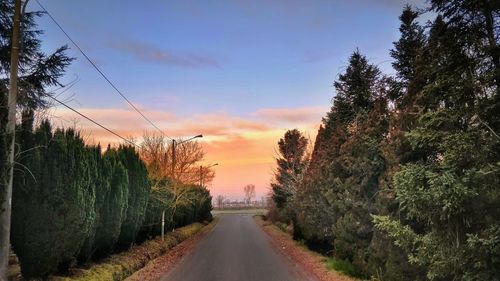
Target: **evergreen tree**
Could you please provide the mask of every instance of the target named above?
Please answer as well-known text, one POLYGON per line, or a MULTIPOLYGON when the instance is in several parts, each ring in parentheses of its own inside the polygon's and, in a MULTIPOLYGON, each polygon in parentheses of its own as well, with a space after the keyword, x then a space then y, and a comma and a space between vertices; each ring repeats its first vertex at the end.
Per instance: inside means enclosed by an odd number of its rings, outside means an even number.
MULTIPOLYGON (((40 37, 44 32, 38 29, 35 20, 44 14, 41 12, 24 12, 21 23, 21 31, 23 35, 21 38, 19 54, 18 97, 18 105, 23 108, 35 109, 48 105, 44 97, 51 94, 46 88, 52 86, 61 86, 58 81, 73 59, 66 56, 67 46, 61 47, 51 54, 47 54, 42 51, 42 43, 40 37)), ((13 20, 14 2, 9 0, 0 0, 0 72, 3 77, 9 77, 11 52, 12 20, 13 20)), ((9 83, 9 78, 2 78, 0 82, 5 88, 9 83)))
MULTIPOLYGON (((351 56, 345 73, 339 75, 338 79, 334 84, 336 92, 331 110, 323 120, 324 127, 320 128, 316 141, 310 165, 304 177, 301 187, 301 192, 299 196, 302 206, 301 210, 298 214, 298 225, 301 231, 306 238, 320 244, 327 242, 333 245, 336 238, 334 233, 341 234, 341 229, 337 223, 342 224, 339 219, 348 220, 347 214, 346 202, 342 195, 352 192, 350 186, 344 182, 348 178, 363 175, 352 175, 350 171, 351 167, 347 166, 343 158, 347 152, 343 151, 343 145, 362 125, 367 119, 369 113, 373 110, 379 87, 380 71, 373 65, 369 64, 366 58, 356 50, 351 56), (312 226, 308 221, 315 221, 312 226)), ((340 257, 353 259, 353 252, 341 254, 340 257)), ((336 246, 340 246, 340 239, 336 246)), ((365 214, 366 219, 370 218, 365 214)))
MULTIPOLYGON (((275 181, 271 183, 272 191, 272 197, 278 209, 283 210, 288 206, 290 210, 289 213, 292 211, 293 207, 291 203, 294 199, 298 183, 300 182, 303 172, 306 167, 308 161, 306 152, 308 141, 297 129, 293 129, 286 132, 283 138, 280 139, 278 143, 278 149, 280 156, 276 161, 278 166, 275 175, 275 181)), ((291 214, 284 220, 294 219, 294 215, 291 214)))
POLYGON ((78 257, 79 262, 85 262, 89 261, 91 257, 95 250, 94 247, 96 233, 98 224, 100 220, 100 207, 103 204, 102 199, 102 186, 106 184, 107 179, 104 179, 102 173, 102 164, 101 149, 99 145, 94 147, 87 147, 88 152, 89 170, 91 182, 91 189, 94 190, 95 196, 95 202, 94 207, 95 217, 92 221, 89 227, 89 232, 80 250, 78 257))
POLYGON ((140 159, 138 154, 132 146, 119 146, 118 153, 121 162, 128 174, 128 200, 125 218, 121 226, 121 230, 118 240, 118 247, 123 248, 127 248, 134 242, 139 231, 145 216, 150 190, 147 171, 144 162, 140 159))
POLYGON ((500 265, 497 258, 500 254, 499 234, 500 216, 499 212, 500 198, 498 188, 500 177, 499 137, 495 131, 499 114, 494 114, 498 108, 498 52, 493 52, 498 44, 498 29, 494 26, 498 21, 499 8, 493 1, 431 1, 433 11, 439 13, 431 28, 428 41, 424 49, 423 63, 419 67, 427 82, 418 94, 416 102, 420 110, 415 127, 410 129, 406 135, 416 158, 403 165, 393 178, 396 196, 407 219, 402 221, 388 216, 375 216, 376 225, 407 252, 410 262, 424 267, 430 280, 498 280, 500 265), (407 222, 415 220, 418 224, 407 222))
MULTIPOLYGON (((47 105, 44 96, 52 94, 45 88, 53 86, 60 86, 58 79, 63 75, 65 70, 73 60, 66 55, 67 47, 65 46, 59 48, 51 54, 47 54, 42 51, 40 37, 44 31, 38 30, 35 21, 43 13, 37 12, 24 12, 21 22, 21 31, 23 35, 21 38, 19 54, 18 87, 18 95, 17 104, 20 109, 36 109, 47 105)), ((8 109, 7 102, 10 69, 12 25, 14 6, 14 2, 9 0, 0 0, 0 73, 2 77, 0 81, 0 194, 0 200, 5 200, 5 192, 9 177, 8 174, 7 153, 10 149, 6 131, 8 109)))

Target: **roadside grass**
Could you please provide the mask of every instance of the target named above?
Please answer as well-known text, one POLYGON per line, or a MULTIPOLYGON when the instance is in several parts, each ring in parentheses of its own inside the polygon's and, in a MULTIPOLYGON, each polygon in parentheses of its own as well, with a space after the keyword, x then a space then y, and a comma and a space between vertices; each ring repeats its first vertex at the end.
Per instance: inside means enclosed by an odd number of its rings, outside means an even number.
MULTIPOLYGON (((127 281, 155 281, 160 280, 163 275, 186 253, 186 245, 179 245, 178 249, 176 248, 169 251, 164 255, 162 255, 152 260, 145 266, 123 280, 127 281)), ((197 233, 182 243, 190 243, 189 240, 193 241, 192 238, 195 241, 202 238, 205 234, 209 232, 214 228, 220 218, 214 217, 212 221, 201 230, 197 233)), ((189 251, 189 246, 187 246, 187 251, 189 251)))
MULTIPOLYGON (((159 237, 146 241, 139 245, 133 246, 129 250, 113 255, 98 262, 94 262, 70 269, 68 275, 50 276, 43 280, 50 281, 120 281, 125 279, 146 266, 152 261, 167 253, 171 249, 185 240, 201 232, 209 231, 219 220, 215 217, 210 223, 200 224, 202 223, 196 223, 176 229, 174 232, 166 232, 164 241, 159 237)), ((23 281, 19 264, 17 258, 12 251, 9 262, 8 273, 8 281, 23 281)))
POLYGON ((190 225, 176 229, 175 232, 170 232, 165 235, 165 239, 163 242, 160 237, 145 242, 140 245, 134 246, 127 251, 111 256, 98 263, 92 264, 86 269, 82 268, 72 268, 68 276, 53 276, 49 277, 48 281, 119 281, 123 280, 138 270, 146 266, 148 262, 164 254, 169 250, 181 242, 199 232, 206 225, 199 223, 195 223, 190 225))
POLYGON ((364 277, 359 271, 351 262, 344 260, 338 259, 331 257, 325 257, 322 261, 325 263, 327 268, 331 270, 335 270, 336 271, 341 272, 351 277, 358 278, 362 278, 364 277))
POLYGON ((254 218, 260 222, 264 227, 270 227, 284 234, 291 240, 295 246, 302 249, 310 255, 316 257, 316 262, 321 266, 327 271, 331 273, 336 273, 344 276, 340 279, 334 277, 334 279, 324 279, 327 280, 363 280, 363 276, 362 276, 357 268, 351 263, 349 261, 341 260, 328 256, 326 256, 313 250, 309 248, 304 240, 294 240, 292 237, 293 229, 291 225, 279 222, 275 223, 265 219, 265 216, 261 215, 255 215, 254 218))

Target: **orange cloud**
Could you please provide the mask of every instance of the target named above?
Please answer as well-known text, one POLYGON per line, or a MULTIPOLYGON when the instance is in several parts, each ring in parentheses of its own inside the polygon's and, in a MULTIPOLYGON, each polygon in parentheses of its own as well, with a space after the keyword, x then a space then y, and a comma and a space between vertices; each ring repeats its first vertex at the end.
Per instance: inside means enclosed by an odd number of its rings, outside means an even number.
MULTIPOLYGON (((321 118, 324 114, 324 108, 306 107, 298 108, 262 109, 252 114, 247 118, 220 113, 196 115, 189 119, 179 117, 167 112, 153 111, 143 111, 148 117, 171 136, 193 136, 201 133, 205 136, 201 141, 206 153, 204 164, 219 163, 215 168, 216 176, 210 188, 213 196, 221 194, 234 198, 240 198, 244 195, 242 189, 245 184, 255 184, 258 197, 267 194, 275 165, 276 149, 278 140, 283 136, 287 129, 297 128, 310 137, 315 137, 321 118)), ((152 132, 151 126, 143 120, 132 110, 114 108, 110 109, 82 108, 79 111, 93 118, 122 136, 128 138, 133 139, 138 143, 145 132, 152 132)), ((99 143, 105 147, 108 143, 114 144, 122 143, 120 139, 68 110, 57 108, 51 112, 52 119, 58 126, 73 126, 82 131, 82 135, 88 142, 99 143)))

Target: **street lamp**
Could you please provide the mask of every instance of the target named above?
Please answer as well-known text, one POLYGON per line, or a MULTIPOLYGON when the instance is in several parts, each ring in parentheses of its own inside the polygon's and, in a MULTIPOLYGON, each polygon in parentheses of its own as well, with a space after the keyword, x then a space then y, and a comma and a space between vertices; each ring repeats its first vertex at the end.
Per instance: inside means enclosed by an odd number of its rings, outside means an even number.
MULTIPOLYGON (((203 187, 203 167, 204 166, 200 165, 200 186, 203 187)), ((218 163, 216 163, 211 165, 210 165, 205 168, 209 169, 210 168, 218 165, 218 163)))
MULTIPOLYGON (((188 139, 177 142, 175 139, 172 139, 172 179, 176 178, 175 177, 175 152, 176 144, 181 144, 192 140, 197 138, 201 138, 204 136, 201 134, 199 135, 197 135, 188 139)), ((164 240, 165 220, 165 211, 162 212, 161 231, 161 237, 162 241, 164 240)), ((173 218, 173 213, 172 216, 173 218)))
POLYGON ((175 176, 175 166, 176 162, 175 155, 176 144, 181 144, 192 140, 197 138, 201 138, 204 136, 201 134, 179 142, 178 142, 174 139, 172 139, 172 177, 174 180, 175 176))

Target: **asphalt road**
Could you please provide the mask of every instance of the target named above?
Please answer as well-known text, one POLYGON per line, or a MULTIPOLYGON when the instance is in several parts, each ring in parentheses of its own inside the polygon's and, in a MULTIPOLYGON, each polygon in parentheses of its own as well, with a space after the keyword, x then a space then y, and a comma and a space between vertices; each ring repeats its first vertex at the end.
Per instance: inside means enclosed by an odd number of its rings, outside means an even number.
POLYGON ((264 232, 254 221, 251 214, 219 214, 219 221, 212 231, 201 240, 190 253, 185 256, 161 281, 263 281, 270 280, 274 281, 315 280, 309 277, 286 257, 280 254, 264 232))

